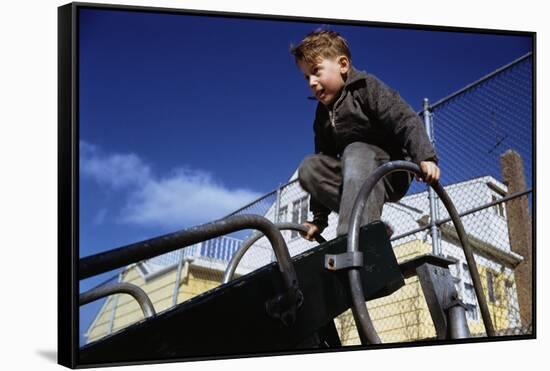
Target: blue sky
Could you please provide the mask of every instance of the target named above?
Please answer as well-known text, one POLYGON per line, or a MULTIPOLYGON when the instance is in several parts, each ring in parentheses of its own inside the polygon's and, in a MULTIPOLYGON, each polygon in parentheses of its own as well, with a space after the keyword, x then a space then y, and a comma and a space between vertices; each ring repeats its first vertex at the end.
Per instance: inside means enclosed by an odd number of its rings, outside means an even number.
MULTIPOLYGON (((80 256, 86 256, 168 232, 217 219, 287 181, 304 156, 313 152, 312 125, 316 102, 306 99, 310 92, 289 51, 289 46, 322 24, 177 15, 87 9, 80 14, 80 228, 80 256)), ((332 29, 341 33, 349 41, 354 67, 374 74, 396 90, 418 111, 425 96, 434 102, 532 50, 529 37, 372 27, 333 25, 332 29)), ((101 303, 97 302, 81 309, 81 330, 85 328, 101 303)), ((117 272, 111 272, 81 282, 81 291, 87 290, 117 272)))

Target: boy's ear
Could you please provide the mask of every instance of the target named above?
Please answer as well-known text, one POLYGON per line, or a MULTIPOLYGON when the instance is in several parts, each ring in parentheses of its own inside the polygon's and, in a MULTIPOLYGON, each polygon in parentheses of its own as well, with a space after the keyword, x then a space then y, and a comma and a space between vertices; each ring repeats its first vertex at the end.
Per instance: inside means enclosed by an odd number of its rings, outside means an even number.
POLYGON ((345 74, 349 71, 351 63, 350 63, 349 59, 345 56, 340 56, 338 59, 338 63, 340 66, 340 72, 341 74, 345 74))

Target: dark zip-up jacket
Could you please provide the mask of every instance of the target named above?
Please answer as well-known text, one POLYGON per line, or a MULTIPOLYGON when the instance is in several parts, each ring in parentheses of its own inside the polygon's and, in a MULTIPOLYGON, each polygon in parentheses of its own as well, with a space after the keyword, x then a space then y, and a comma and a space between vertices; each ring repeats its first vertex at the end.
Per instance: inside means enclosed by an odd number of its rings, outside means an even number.
MULTIPOLYGON (((422 161, 429 160, 437 162, 437 157, 426 132, 425 126, 417 114, 400 96, 397 91, 390 88, 373 75, 351 67, 340 96, 330 108, 318 103, 314 124, 315 142, 315 153, 321 153, 335 157, 339 157, 347 145, 357 141, 373 144, 385 150, 390 156, 391 160, 409 160, 418 164, 422 161)), ((314 223, 322 227, 326 227, 329 210, 312 199, 310 203, 310 209, 314 215, 314 223)))

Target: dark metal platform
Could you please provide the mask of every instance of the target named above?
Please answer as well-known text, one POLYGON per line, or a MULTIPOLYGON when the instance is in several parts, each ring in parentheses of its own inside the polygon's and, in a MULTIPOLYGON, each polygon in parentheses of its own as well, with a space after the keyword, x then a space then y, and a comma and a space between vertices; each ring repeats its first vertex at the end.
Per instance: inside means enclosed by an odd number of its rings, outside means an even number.
MULTIPOLYGON (((325 254, 340 254, 346 252, 347 240, 344 236, 318 246, 292 259, 296 271, 299 287, 303 295, 303 305, 298 309, 294 323, 287 326, 281 320, 267 314, 266 304, 286 290, 277 263, 271 264, 193 298, 152 318, 139 322, 88 345, 83 346, 80 350, 80 363, 89 365, 116 362, 161 361, 172 359, 227 356, 245 353, 258 353, 290 350, 310 346, 315 338, 335 343, 333 319, 351 307, 349 281, 345 270, 333 272, 325 269, 325 254)), ((394 255, 383 223, 376 222, 362 228, 360 234, 360 248, 364 255, 364 265, 361 275, 366 301, 389 295, 404 285, 404 279, 394 255)))

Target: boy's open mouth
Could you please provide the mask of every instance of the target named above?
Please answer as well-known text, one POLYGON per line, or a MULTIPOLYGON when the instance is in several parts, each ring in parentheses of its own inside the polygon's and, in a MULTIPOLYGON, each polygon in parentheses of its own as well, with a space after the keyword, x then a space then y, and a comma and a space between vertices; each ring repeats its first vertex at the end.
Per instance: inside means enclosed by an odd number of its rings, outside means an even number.
POLYGON ((325 93, 324 89, 322 89, 316 92, 316 94, 317 98, 320 99, 323 97, 324 97, 324 93, 325 93))

